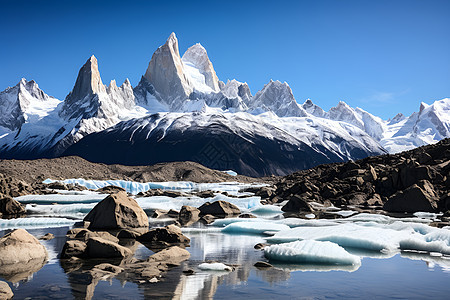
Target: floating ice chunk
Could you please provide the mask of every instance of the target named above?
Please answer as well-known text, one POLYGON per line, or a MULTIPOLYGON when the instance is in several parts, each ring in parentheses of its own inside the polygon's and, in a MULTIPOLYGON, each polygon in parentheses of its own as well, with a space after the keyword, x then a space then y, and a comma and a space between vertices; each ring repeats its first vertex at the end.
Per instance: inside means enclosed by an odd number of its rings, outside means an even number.
POLYGON ((400 241, 399 245, 401 250, 412 250, 432 252, 438 252, 444 254, 450 255, 450 231, 436 228, 431 232, 424 235, 417 233, 411 236, 400 241))
POLYGON ((329 213, 335 214, 339 215, 343 217, 348 217, 358 213, 357 211, 347 210, 344 210, 340 211, 330 211, 329 213))
POLYGON ((233 176, 237 176, 238 175, 237 172, 236 172, 232 170, 228 170, 224 171, 221 171, 229 175, 233 176))
POLYGON ((315 215, 313 214, 307 214, 304 216, 308 219, 314 219, 315 217, 315 215))
POLYGON ((222 263, 203 263, 199 265, 198 264, 198 268, 201 270, 208 271, 233 271, 233 268, 222 263))
POLYGON ((26 212, 29 214, 37 214, 43 216, 59 217, 64 216, 75 216, 79 218, 83 218, 87 213, 89 213, 96 204, 97 203, 90 203, 88 204, 85 203, 77 204, 53 205, 36 205, 26 204, 26 212))
POLYGON ((270 260, 280 261, 292 263, 307 263, 320 264, 343 265, 360 265, 361 261, 359 257, 349 253, 343 248, 334 243, 325 241, 304 240, 302 241, 298 241, 276 245, 272 245, 264 248, 264 255, 270 260))
POLYGON ((223 229, 223 232, 231 233, 250 234, 263 234, 269 231, 274 232, 291 229, 287 225, 274 223, 272 222, 256 221, 258 222, 239 222, 228 225, 223 229))
POLYGON ((34 203, 39 204, 51 204, 55 203, 60 204, 66 204, 89 203, 97 203, 109 195, 104 194, 92 193, 93 194, 71 195, 66 194, 62 195, 57 194, 39 195, 27 195, 14 198, 22 204, 34 203))
POLYGON ((440 212, 440 214, 436 213, 424 212, 415 212, 413 215, 419 218, 427 219, 431 219, 432 220, 436 219, 442 215, 440 212))
POLYGON ((65 226, 69 226, 74 224, 77 220, 68 219, 64 218, 41 217, 26 217, 28 218, 6 219, 0 219, 0 229, 5 230, 3 229, 25 228, 23 229, 42 228, 58 227, 65 226))
POLYGON ((233 223, 244 222, 264 222, 264 220, 257 218, 227 218, 223 219, 217 219, 212 223, 210 224, 211 226, 224 227, 228 225, 233 223))
POLYGON ((325 227, 297 227, 292 229, 281 231, 274 235, 273 237, 267 238, 267 241, 273 243, 287 242, 299 240, 306 240, 329 241, 344 247, 351 247, 365 249, 375 251, 392 251, 398 249, 399 245, 398 243, 401 237, 406 235, 409 236, 413 231, 412 229, 399 232, 395 230, 377 227, 371 227, 361 226, 354 224, 341 224, 341 225, 325 227))
POLYGON ((256 214, 262 215, 275 214, 282 213, 281 207, 280 206, 270 205, 257 205, 250 209, 250 212, 256 214))

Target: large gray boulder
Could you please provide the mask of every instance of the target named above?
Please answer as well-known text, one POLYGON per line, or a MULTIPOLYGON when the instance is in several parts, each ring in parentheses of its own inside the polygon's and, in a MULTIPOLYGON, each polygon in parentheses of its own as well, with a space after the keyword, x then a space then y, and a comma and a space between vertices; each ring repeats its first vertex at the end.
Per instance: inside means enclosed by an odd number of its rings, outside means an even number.
POLYGON ((130 228, 148 227, 148 217, 144 211, 135 200, 127 196, 125 192, 122 191, 108 196, 94 207, 84 219, 84 221, 90 222, 89 229, 101 229, 108 230, 130 228))
POLYGON ((25 263, 31 260, 38 260, 45 261, 48 256, 46 248, 33 236, 23 229, 17 229, 4 236, 0 240, 0 269, 5 265, 25 263))
POLYGON ((387 211, 394 212, 405 212, 412 213, 420 211, 427 212, 432 212, 436 211, 438 198, 431 183, 426 180, 420 180, 418 184, 414 184, 403 191, 400 191, 391 196, 388 200, 384 205, 383 209, 387 211))

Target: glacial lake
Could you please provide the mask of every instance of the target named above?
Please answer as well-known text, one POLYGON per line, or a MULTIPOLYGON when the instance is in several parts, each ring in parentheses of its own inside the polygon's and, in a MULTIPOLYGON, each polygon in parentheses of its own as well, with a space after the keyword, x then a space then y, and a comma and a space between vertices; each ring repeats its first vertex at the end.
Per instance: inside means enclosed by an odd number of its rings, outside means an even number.
MULTIPOLYGON (((284 218, 278 207, 260 205, 258 199, 249 195, 243 198, 226 198, 240 207, 241 211, 255 214, 259 217, 253 220, 225 219, 215 226, 196 223, 182 231, 191 239, 189 250, 191 258, 169 271, 164 281, 153 283, 145 282, 135 283, 128 281, 122 273, 112 279, 92 285, 83 272, 89 269, 89 265, 76 266, 64 264, 57 258, 66 240, 65 234, 76 220, 80 220, 102 197, 87 192, 73 195, 27 198, 20 199, 35 214, 26 218, 11 220, 0 219, 0 237, 14 229, 22 227, 36 237, 52 232, 55 236, 54 240, 42 241, 49 253, 49 260, 41 269, 24 277, 1 278, 9 283, 15 295, 14 299, 85 299, 92 295, 92 299, 240 299, 404 299, 448 299, 450 290, 450 258, 448 254, 450 229, 439 229, 426 225, 438 216, 431 214, 420 214, 403 219, 345 211, 337 211, 343 218, 335 220, 284 218), (342 244, 351 244, 359 247, 344 247, 347 252, 360 258, 360 264, 352 265, 295 263, 270 261, 274 268, 258 269, 253 265, 258 261, 267 261, 262 250, 253 249, 256 244, 278 239, 290 241, 300 235, 323 234, 329 232, 330 236, 320 238, 342 244), (202 271, 197 266, 206 261, 216 261, 235 266, 235 271, 202 271), (386 251, 372 250, 381 245, 388 248, 399 243, 404 250, 386 251), (257 231, 260 226, 271 228, 284 226, 289 228, 278 232, 267 230, 257 231), (181 270, 194 269, 194 274, 186 275, 181 270)), ((137 201, 148 212, 156 208, 167 207, 175 209, 186 203, 191 203, 195 206, 214 199, 193 199, 161 197, 151 197, 137 201)), ((154 252, 137 242, 125 245, 133 250, 136 258, 145 259, 154 252)), ((150 226, 160 226, 172 222, 167 219, 150 219, 150 226)), ((110 260, 94 260, 91 266, 110 260)), ((222 189, 233 190, 232 185, 224 185, 222 189)), ((217 199, 224 199, 222 195, 217 195, 217 199)))

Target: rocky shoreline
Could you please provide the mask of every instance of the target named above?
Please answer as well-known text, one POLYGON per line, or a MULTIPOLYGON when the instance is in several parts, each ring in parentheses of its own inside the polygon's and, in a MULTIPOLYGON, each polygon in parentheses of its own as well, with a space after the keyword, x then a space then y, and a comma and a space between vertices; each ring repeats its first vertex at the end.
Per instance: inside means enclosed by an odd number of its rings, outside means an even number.
POLYGON ((433 212, 442 212, 447 220, 450 215, 450 139, 445 139, 436 144, 421 147, 394 155, 386 155, 369 157, 358 161, 321 165, 314 168, 294 173, 281 178, 271 186, 249 190, 254 192, 268 203, 279 203, 289 200, 283 207, 283 211, 292 216, 316 212, 314 205, 318 203, 326 207, 333 206, 342 208, 349 207, 361 210, 396 213, 433 212))

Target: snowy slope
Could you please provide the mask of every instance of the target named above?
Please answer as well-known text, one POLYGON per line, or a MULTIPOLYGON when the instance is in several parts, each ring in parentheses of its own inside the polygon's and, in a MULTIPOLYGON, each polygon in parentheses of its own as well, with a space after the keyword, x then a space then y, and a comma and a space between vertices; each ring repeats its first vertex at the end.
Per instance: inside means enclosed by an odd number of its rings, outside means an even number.
POLYGON ((241 174, 260 176, 273 174, 282 175, 301 169, 308 168, 322 163, 343 161, 384 153, 383 149, 361 130, 345 123, 313 118, 281 118, 271 113, 255 116, 245 112, 230 113, 204 106, 202 112, 182 113, 161 113, 120 123, 106 130, 88 136, 72 146, 63 154, 68 155, 79 155, 91 161, 110 163, 119 161, 131 165, 152 164, 164 161, 196 161, 210 168, 225 170, 232 169, 241 174), (336 126, 340 130, 332 130, 336 126))

